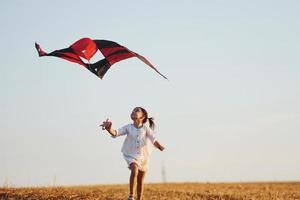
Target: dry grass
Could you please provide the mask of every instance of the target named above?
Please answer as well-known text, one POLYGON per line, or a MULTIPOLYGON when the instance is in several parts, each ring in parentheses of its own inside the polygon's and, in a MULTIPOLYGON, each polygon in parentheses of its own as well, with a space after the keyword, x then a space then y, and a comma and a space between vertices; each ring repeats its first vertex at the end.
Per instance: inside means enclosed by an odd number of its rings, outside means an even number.
MULTIPOLYGON (((227 200, 265 200, 269 199, 284 200, 300 200, 300 182, 281 183, 277 182, 278 183, 186 183, 154 184, 146 184, 144 194, 144 199, 147 200, 227 200)), ((51 200, 55 199, 64 200, 94 199, 105 200, 123 200, 127 199, 128 190, 128 185, 96 185, 94 186, 81 186, 59 187, 48 187, 26 188, 0 188, 0 200, 15 199, 24 199, 28 200, 37 199, 44 199, 51 200)))

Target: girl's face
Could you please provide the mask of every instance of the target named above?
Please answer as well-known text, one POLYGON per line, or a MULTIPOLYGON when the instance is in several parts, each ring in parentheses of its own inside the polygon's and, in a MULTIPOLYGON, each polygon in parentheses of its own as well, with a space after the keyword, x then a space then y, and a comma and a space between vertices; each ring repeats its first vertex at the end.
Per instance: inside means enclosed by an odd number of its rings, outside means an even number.
POLYGON ((134 121, 143 121, 144 117, 144 115, 142 111, 139 107, 135 107, 137 108, 134 108, 131 114, 131 119, 134 121))

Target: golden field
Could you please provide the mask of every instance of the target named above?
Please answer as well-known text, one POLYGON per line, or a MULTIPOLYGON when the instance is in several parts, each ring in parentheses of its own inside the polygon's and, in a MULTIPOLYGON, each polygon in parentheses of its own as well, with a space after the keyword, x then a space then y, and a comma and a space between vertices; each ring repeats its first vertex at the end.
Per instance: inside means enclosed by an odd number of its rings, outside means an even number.
MULTIPOLYGON (((155 184, 146 184, 144 192, 144 200, 265 200, 269 199, 280 200, 300 200, 300 182, 267 182, 265 183, 177 183, 155 184)), ((128 185, 93 185, 91 186, 73 186, 51 187, 12 188, 8 187, 0 188, 0 200, 21 199, 31 200, 36 199, 55 200, 53 199, 66 200, 81 200, 85 199, 112 200, 126 200, 128 193, 128 185)))

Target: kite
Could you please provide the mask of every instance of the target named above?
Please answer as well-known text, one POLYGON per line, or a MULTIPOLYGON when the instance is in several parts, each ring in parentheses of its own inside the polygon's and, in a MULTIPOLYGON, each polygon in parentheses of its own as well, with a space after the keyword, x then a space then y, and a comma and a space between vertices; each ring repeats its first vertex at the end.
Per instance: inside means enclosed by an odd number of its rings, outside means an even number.
POLYGON ((38 43, 35 43, 35 47, 38 51, 39 57, 48 56, 52 56, 61 58, 78 64, 83 66, 96 75, 102 79, 110 67, 114 64, 118 62, 128 58, 135 57, 139 59, 147 65, 153 69, 159 74, 166 79, 168 78, 162 74, 144 57, 115 42, 106 40, 93 40, 89 38, 82 38, 71 45, 70 47, 54 51, 50 53, 45 52, 38 43), (104 55, 104 59, 98 61, 94 63, 89 63, 91 58, 93 57, 98 50, 104 55), (84 62, 82 58, 88 61, 88 63, 84 62))

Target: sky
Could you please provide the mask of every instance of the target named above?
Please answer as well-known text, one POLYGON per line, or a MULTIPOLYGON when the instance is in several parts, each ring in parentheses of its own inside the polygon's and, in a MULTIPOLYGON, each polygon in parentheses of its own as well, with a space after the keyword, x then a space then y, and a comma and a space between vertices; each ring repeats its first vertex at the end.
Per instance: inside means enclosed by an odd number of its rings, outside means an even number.
POLYGON ((235 0, 189 1, 134 1, 57 1, 12 0, 0 2, 0 60, 0 186, 42 186, 128 183, 129 171, 120 151, 124 138, 112 138, 98 127, 99 123, 110 117, 115 129, 131 122, 129 115, 135 106, 144 106, 157 123, 156 136, 166 148, 165 152, 153 151, 145 182, 162 182, 162 169, 166 170, 166 179, 170 182, 286 181, 300 181, 300 45, 300 1, 263 0, 241 1, 235 0), (53 57, 39 58, 34 47, 35 40, 48 52, 68 46, 81 37, 113 40, 148 58, 170 81, 165 80, 135 57, 113 65, 102 81, 79 65, 53 57))

